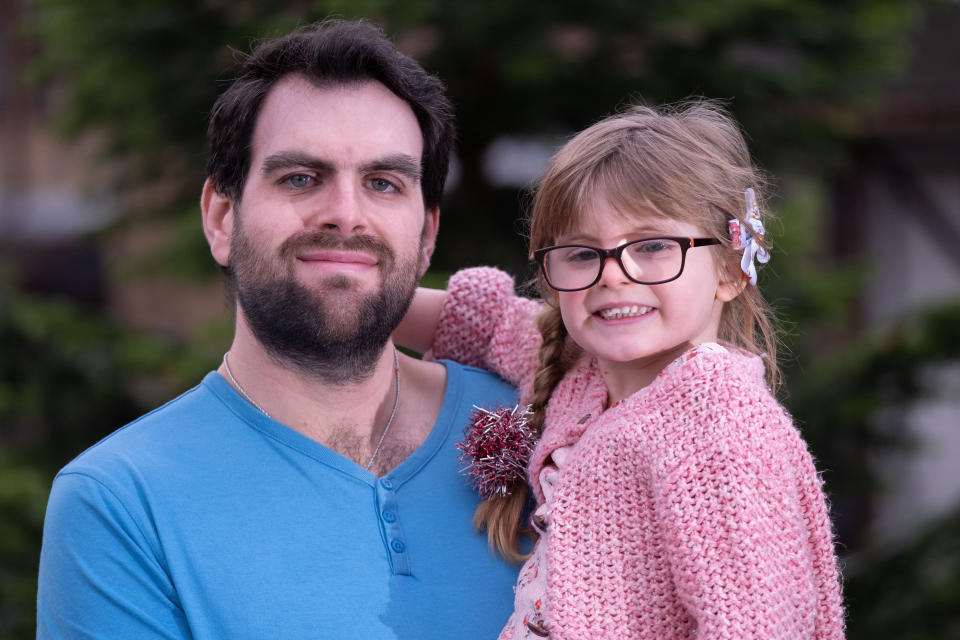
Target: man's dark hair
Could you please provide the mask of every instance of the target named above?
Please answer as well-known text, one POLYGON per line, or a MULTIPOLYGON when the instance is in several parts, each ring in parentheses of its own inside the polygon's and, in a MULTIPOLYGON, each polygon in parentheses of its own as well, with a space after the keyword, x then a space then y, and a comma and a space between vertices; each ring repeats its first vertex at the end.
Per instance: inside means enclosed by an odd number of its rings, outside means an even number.
POLYGON ((210 149, 207 164, 207 173, 217 191, 235 201, 239 201, 250 169, 253 131, 264 99, 278 80, 291 74, 299 74, 321 87, 358 83, 371 80, 380 82, 410 106, 418 121, 423 139, 422 174, 421 188, 426 209, 440 206, 450 155, 455 137, 453 111, 441 81, 428 73, 415 61, 398 51, 377 26, 365 21, 326 20, 299 29, 283 37, 260 42, 242 62, 239 73, 228 89, 218 98, 212 109, 208 130, 210 149))

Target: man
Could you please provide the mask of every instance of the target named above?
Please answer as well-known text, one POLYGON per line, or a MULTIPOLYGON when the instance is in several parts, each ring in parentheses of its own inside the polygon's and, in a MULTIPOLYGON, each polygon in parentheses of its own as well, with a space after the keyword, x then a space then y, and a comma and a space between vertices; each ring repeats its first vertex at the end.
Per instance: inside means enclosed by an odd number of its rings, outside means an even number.
POLYGON ((109 436, 66 466, 55 480, 46 517, 38 599, 39 638, 493 638, 509 615, 515 571, 491 554, 482 535, 472 531, 471 516, 478 501, 459 472, 455 446, 474 406, 513 405, 515 393, 490 374, 448 363, 426 362, 396 354, 390 334, 403 315, 432 254, 453 131, 451 109, 441 85, 367 23, 329 21, 258 46, 213 109, 210 127, 211 152, 201 200, 203 227, 215 260, 229 273, 237 299, 235 338, 219 369, 187 393, 109 436))

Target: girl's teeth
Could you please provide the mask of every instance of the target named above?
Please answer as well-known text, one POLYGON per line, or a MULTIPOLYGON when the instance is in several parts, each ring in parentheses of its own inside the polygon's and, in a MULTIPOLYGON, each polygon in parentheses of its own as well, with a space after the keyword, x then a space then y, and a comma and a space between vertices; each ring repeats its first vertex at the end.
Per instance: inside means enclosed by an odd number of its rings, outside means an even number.
POLYGON ((646 314, 652 310, 649 306, 630 305, 617 308, 606 309, 599 312, 599 315, 606 320, 641 316, 646 314))

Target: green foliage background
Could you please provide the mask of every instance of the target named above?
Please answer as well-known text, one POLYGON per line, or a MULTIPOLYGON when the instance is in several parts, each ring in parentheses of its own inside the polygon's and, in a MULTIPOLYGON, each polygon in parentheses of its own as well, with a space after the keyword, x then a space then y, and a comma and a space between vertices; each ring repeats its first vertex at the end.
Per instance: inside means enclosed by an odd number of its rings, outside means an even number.
MULTIPOLYGON (((373 19, 447 84, 458 111, 460 181, 444 205, 440 246, 433 262, 439 273, 477 263, 496 264, 522 275, 527 269, 520 217, 525 197, 521 190, 490 187, 483 178, 483 153, 503 133, 535 136, 554 144, 631 99, 660 104, 698 95, 725 100, 749 133, 757 159, 775 175, 786 175, 775 204, 781 221, 773 230, 779 250, 762 283, 786 324, 786 400, 826 474, 845 554, 850 638, 960 638, 960 617, 951 604, 960 601, 960 517, 954 516, 894 554, 872 550, 860 534, 861 507, 880 489, 867 461, 872 452, 905 445, 897 429, 880 430, 871 418, 880 405, 906 409, 925 394, 920 374, 929 364, 960 358, 960 305, 931 309, 889 333, 851 338, 853 300, 868 273, 859 265, 831 264, 815 240, 825 229, 823 184, 846 165, 845 145, 875 101, 880 84, 903 67, 910 35, 930 4, 917 0, 596 0, 592 3, 410 0, 282 0, 272 3, 212 0, 32 0, 26 26, 40 53, 31 78, 63 99, 57 124, 66 136, 100 132, 103 160, 125 205, 124 216, 94 241, 132 226, 167 220, 178 231, 160 251, 114 269, 120 272, 161 270, 175 277, 216 277, 198 225, 197 195, 203 178, 205 116, 229 75, 237 51, 247 50, 253 38, 275 35, 329 14, 373 19)), ((0 292, 0 443, 28 430, 44 437, 4 444, 0 462, 0 640, 31 637, 43 506, 53 473, 84 446, 199 380, 229 336, 204 334, 189 342, 138 333, 64 300, 38 299, 6 286, 0 292)))

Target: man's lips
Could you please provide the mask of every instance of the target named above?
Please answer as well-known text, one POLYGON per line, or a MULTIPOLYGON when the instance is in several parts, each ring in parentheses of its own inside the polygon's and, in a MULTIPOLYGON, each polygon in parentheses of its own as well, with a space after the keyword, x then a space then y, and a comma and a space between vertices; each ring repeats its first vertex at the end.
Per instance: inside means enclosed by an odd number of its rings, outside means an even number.
POLYGON ((377 265, 378 261, 375 257, 369 254, 361 252, 338 250, 315 250, 304 252, 297 255, 297 259, 301 261, 312 265, 323 266, 364 267, 377 265))

